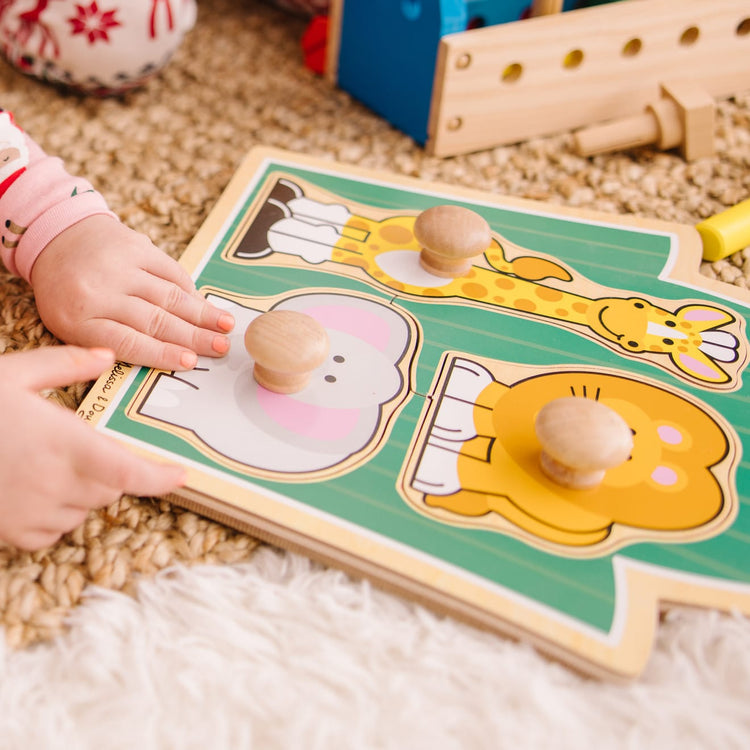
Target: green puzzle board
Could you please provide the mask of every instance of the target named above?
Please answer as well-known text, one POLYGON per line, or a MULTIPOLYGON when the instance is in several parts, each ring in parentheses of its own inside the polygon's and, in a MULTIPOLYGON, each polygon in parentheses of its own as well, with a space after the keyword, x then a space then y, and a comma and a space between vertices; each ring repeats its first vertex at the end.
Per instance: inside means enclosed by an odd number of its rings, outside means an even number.
MULTIPOLYGON (((102 390, 105 376, 92 389, 80 412, 83 418, 138 449, 186 463, 195 474, 221 480, 217 497, 200 489, 172 501, 369 576, 451 613, 529 640, 551 654, 595 674, 633 675, 640 671, 647 657, 659 601, 682 601, 750 612, 749 516, 750 466, 745 458, 750 430, 750 386, 739 370, 734 388, 704 388, 654 364, 623 355, 566 327, 498 310, 399 295, 361 278, 340 275, 332 264, 276 266, 271 256, 240 265, 221 256, 277 173, 316 187, 340 203, 380 212, 417 213, 437 203, 459 203, 480 212, 495 233, 532 252, 552 256, 595 284, 662 300, 707 300, 733 312, 741 322, 747 314, 747 301, 731 299, 719 285, 710 290, 695 288, 698 277, 688 270, 680 281, 666 277, 685 266, 684 245, 695 242, 686 228, 654 223, 638 226, 615 217, 563 213, 561 209, 359 171, 279 151, 263 150, 251 153, 182 260, 195 273, 196 285, 250 297, 272 297, 307 288, 335 288, 379 298, 409 312, 419 323, 420 346, 414 374, 415 391, 397 413, 386 440, 368 460, 339 476, 305 482, 248 476, 244 471, 223 466, 180 436, 131 418, 126 410, 152 372, 120 365, 115 389, 102 390), (729 528, 706 540, 681 543, 641 542, 586 558, 558 554, 496 530, 444 523, 415 511, 398 491, 398 478, 444 355, 450 351, 524 365, 560 368, 575 366, 615 369, 691 394, 725 417, 738 437, 737 456, 731 475, 739 510, 729 528), (295 518, 294 532, 285 535, 287 512, 295 518), (280 519, 266 517, 270 509, 283 508, 280 519), (443 589, 439 581, 444 574, 453 580, 443 589), (464 586, 474 592, 462 602, 464 586), (326 527, 321 538, 316 537, 320 522, 326 527), (391 552, 399 558, 392 566, 388 562, 391 552), (420 569, 411 575, 413 559, 420 569)), ((698 263, 693 246, 687 263, 698 263)))

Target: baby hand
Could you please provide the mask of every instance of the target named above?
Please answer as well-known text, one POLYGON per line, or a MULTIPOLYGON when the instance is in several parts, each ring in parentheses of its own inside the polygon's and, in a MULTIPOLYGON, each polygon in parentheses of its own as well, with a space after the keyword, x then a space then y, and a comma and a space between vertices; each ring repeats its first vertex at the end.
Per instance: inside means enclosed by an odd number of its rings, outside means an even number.
POLYGON ((114 354, 108 350, 61 346, 0 356, 0 412, 4 426, 0 434, 0 539, 24 549, 38 549, 52 544, 63 534, 81 525, 90 510, 111 504, 125 492, 137 495, 158 496, 174 491, 184 480, 184 469, 157 463, 139 456, 85 424, 72 412, 37 395, 41 389, 92 379, 114 363, 114 354))
POLYGON ((199 294, 186 271, 175 261, 154 246, 146 236, 134 231, 108 215, 95 215, 76 223, 51 241, 37 259, 32 270, 31 280, 39 313, 47 329, 67 343, 83 346, 103 346, 112 349, 119 360, 169 370, 189 370, 196 364, 198 355, 222 356, 230 349, 227 334, 235 324, 231 315, 212 306, 199 294))

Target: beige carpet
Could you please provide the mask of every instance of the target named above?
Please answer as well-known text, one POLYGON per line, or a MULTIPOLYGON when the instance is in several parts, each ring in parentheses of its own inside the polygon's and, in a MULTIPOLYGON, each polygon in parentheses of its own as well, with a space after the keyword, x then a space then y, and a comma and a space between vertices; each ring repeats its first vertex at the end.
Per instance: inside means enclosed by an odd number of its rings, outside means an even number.
MULTIPOLYGON (((48 152, 61 156, 72 171, 87 175, 127 224, 146 233, 171 256, 178 257, 219 196, 244 153, 255 144, 272 145, 360 165, 554 203, 653 217, 691 224, 750 196, 750 93, 720 103, 716 135, 717 156, 687 165, 678 155, 647 150, 586 160, 574 155, 569 134, 444 160, 429 158, 407 137, 303 67, 299 43, 305 22, 253 0, 200 0, 199 23, 168 68, 144 89, 120 99, 80 99, 31 80, 0 64, 0 101, 48 152)), ((131 591, 139 575, 150 575, 174 563, 239 562, 252 557, 257 541, 162 503, 125 498, 105 511, 91 515, 86 524, 50 549, 30 555, 0 545, 0 619, 11 647, 21 647, 55 635, 89 582, 110 589, 131 591)), ((0 276, 0 353, 55 343, 38 320, 29 286, 3 272, 0 276)), ((750 283, 750 249, 703 269, 705 274, 746 288, 750 283)), ((53 397, 72 408, 82 396, 84 384, 54 393, 53 397)))

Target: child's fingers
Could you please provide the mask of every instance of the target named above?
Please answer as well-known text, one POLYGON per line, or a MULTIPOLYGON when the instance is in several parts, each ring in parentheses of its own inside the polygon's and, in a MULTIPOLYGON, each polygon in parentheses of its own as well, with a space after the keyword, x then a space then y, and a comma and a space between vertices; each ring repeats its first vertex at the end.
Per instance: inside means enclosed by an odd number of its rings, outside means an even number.
POLYGON ((189 273, 176 261, 162 251, 152 252, 153 246, 148 249, 144 257, 140 258, 141 266, 146 272, 169 282, 176 284, 188 293, 195 291, 195 285, 189 273))
POLYGON ((136 454, 113 439, 96 432, 80 423, 87 431, 86 437, 81 434, 74 461, 79 478, 79 485, 83 491, 80 500, 75 500, 75 508, 97 508, 110 504, 126 493, 138 496, 158 497, 169 494, 184 484, 187 472, 183 468, 172 464, 160 463, 136 454))
POLYGON ((183 321, 173 320, 169 325, 158 332, 159 336, 155 337, 141 331, 138 320, 123 322, 99 319, 86 321, 79 326, 76 335, 77 343, 95 347, 105 341, 112 346, 118 359, 136 365, 142 365, 159 369, 180 371, 192 369, 196 365, 198 354, 216 356, 224 355, 230 346, 227 338, 221 335, 205 332, 196 334, 197 330, 183 321), (175 337, 178 341, 163 340, 175 337))
POLYGON ((192 279, 185 269, 163 252, 150 252, 142 261, 142 270, 146 272, 140 280, 140 287, 133 292, 144 299, 200 327, 218 331, 229 332, 235 322, 230 314, 213 306, 198 292, 192 279), (175 288, 183 292, 183 295, 175 294, 175 288))
POLYGON ((43 549, 52 545, 59 540, 64 532, 60 530, 30 529, 22 529, 5 534, 5 541, 22 550, 33 551, 43 549))
POLYGON ((190 369, 195 365, 196 355, 216 357, 226 355, 231 345, 226 335, 200 328, 156 306, 136 297, 123 297, 112 301, 105 317, 86 320, 77 327, 75 342, 95 347, 105 342, 113 347, 118 358, 130 363, 172 370, 190 369))
POLYGON ((153 275, 147 275, 139 280, 138 288, 132 293, 149 303, 174 315, 180 319, 206 330, 226 333, 232 330, 234 323, 233 317, 227 312, 212 305, 201 295, 194 290, 187 291, 175 283, 166 281, 153 275))
MULTIPOLYGON (((90 508, 74 507, 61 505, 53 509, 49 509, 47 516, 37 522, 35 528, 31 531, 41 534, 45 533, 61 535, 75 529, 83 523, 90 512, 90 508)), ((99 505, 93 505, 90 507, 103 507, 106 503, 99 505)))
POLYGON ((35 391, 88 381, 97 377, 108 367, 114 365, 114 352, 108 348, 85 348, 74 346, 49 346, 30 351, 3 355, 0 365, 6 376, 10 375, 19 384, 35 391))

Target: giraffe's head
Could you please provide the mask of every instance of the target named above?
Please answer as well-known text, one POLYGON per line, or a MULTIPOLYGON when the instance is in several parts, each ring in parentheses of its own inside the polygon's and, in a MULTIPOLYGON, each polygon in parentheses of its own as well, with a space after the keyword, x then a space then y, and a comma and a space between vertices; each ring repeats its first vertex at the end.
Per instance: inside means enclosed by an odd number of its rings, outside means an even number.
POLYGON ((685 304, 673 313, 642 298, 604 298, 593 300, 587 314, 589 324, 592 330, 630 353, 651 353, 668 357, 676 368, 693 380, 716 385, 726 384, 732 380, 732 366, 739 358, 739 339, 736 333, 727 329, 738 320, 728 311, 703 303, 685 304))

